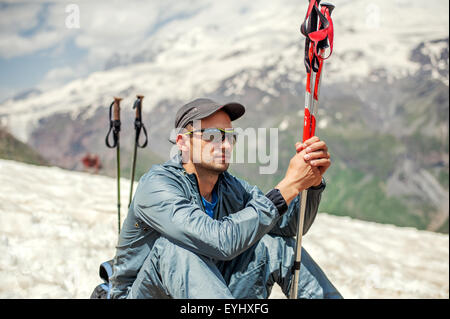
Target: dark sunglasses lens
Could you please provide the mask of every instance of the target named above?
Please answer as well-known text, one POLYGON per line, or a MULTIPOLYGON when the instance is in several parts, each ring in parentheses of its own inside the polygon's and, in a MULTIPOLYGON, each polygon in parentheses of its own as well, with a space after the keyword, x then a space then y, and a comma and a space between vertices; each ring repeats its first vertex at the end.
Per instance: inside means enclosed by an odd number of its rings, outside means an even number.
POLYGON ((215 143, 224 142, 226 138, 230 143, 234 145, 236 143, 237 135, 236 133, 232 132, 227 132, 217 129, 206 129, 202 131, 202 139, 207 142, 213 142, 215 143))
POLYGON ((202 134, 202 139, 207 142, 217 142, 222 141, 222 133, 218 130, 205 130, 202 134))
POLYGON ((224 135, 222 140, 224 141, 226 137, 229 142, 230 143, 234 145, 236 142, 237 137, 235 133, 229 133, 225 135, 224 135))

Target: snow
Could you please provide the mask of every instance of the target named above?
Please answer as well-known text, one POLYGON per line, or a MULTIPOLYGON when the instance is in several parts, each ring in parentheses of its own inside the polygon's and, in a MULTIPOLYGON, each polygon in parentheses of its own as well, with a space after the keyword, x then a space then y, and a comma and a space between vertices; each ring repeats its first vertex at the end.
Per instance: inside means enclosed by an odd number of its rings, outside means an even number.
MULTIPOLYGON (((114 257, 117 234, 116 179, 79 172, 68 171, 54 167, 42 167, 0 159, 0 285, 0 298, 88 298, 95 286, 101 283, 98 273, 99 264, 114 257)), ((362 221, 320 213, 311 229, 303 240, 304 246, 328 276, 345 298, 449 298, 449 235, 362 221)), ((125 217, 128 198, 129 180, 121 179, 122 221, 125 217)), ((278 287, 274 287, 271 298, 284 298, 278 287)))
MULTIPOLYGON (((54 167, 48 168, 16 163, 11 161, 0 161, 0 176, 2 193, 0 203, 0 256, 0 283, 3 287, 0 292, 1 298, 88 298, 98 281, 98 268, 101 262, 108 260, 113 256, 115 241, 117 237, 117 223, 114 179, 82 173, 73 173, 54 167)), ((128 190, 129 184, 123 181, 121 189, 128 190)), ((127 199, 123 195, 122 208, 126 207, 127 199)))
POLYGON ((289 126, 289 120, 288 118, 284 118, 282 122, 280 123, 279 127, 280 131, 282 131, 286 130, 289 126))

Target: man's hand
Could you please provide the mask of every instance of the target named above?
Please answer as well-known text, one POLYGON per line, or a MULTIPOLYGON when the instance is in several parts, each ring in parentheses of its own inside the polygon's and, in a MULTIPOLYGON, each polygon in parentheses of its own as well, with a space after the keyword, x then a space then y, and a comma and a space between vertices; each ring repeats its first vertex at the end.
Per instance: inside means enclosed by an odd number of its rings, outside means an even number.
POLYGON ((306 153, 303 158, 304 158, 305 162, 309 163, 310 165, 319 169, 321 177, 314 186, 318 186, 321 182, 322 176, 331 165, 330 155, 328 151, 328 148, 325 142, 320 140, 318 137, 314 136, 303 143, 296 143, 296 148, 297 152, 305 151, 306 153))
POLYGON ((288 205, 301 191, 317 184, 317 180, 319 185, 321 180, 321 176, 319 168, 312 165, 304 161, 304 157, 307 151, 303 150, 292 157, 289 164, 285 177, 283 179, 275 188, 279 189, 281 194, 285 200, 288 205))
POLYGON ((331 165, 330 156, 328 152, 328 148, 325 142, 315 136, 302 143, 298 142, 296 145, 297 154, 292 157, 284 179, 274 188, 280 189, 279 190, 288 205, 300 192, 312 186, 319 186, 322 180, 322 176, 331 165))

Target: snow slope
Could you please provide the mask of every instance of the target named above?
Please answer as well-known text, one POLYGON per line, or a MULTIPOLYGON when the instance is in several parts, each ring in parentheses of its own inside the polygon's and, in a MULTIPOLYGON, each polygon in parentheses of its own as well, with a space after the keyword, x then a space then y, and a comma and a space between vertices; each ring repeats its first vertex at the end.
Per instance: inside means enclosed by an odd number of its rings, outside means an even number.
MULTIPOLYGON (((123 105, 131 105, 137 93, 148 97, 146 106, 148 110, 163 100, 188 101, 196 97, 206 95, 219 87, 224 80, 242 72, 242 76, 227 88, 227 94, 239 93, 245 83, 273 95, 279 94, 273 89, 274 81, 284 75, 296 83, 301 83, 305 73, 303 62, 303 39, 298 30, 306 10, 307 1, 289 0, 278 1, 260 0, 244 4, 239 0, 223 2, 213 2, 191 1, 192 12, 181 18, 174 18, 156 30, 136 48, 127 52, 111 52, 114 63, 110 63, 108 70, 95 72, 84 78, 77 79, 63 86, 40 93, 32 94, 21 100, 10 99, 0 104, 0 124, 5 124, 16 137, 26 142, 40 119, 56 113, 71 113, 74 117, 87 107, 95 108, 108 106, 114 96, 118 95, 124 98, 123 105), (272 68, 270 75, 260 79, 259 74, 264 68, 272 68)), ((335 1, 336 9, 333 14, 335 23, 335 38, 334 57, 328 61, 325 83, 341 81, 373 79, 380 70, 385 71, 389 80, 406 76, 416 71, 421 65, 410 60, 411 50, 424 41, 448 37, 448 2, 444 0, 422 1, 380 0, 375 2, 363 1, 335 1)), ((448 76, 441 78, 448 86, 448 76)), ((434 47, 427 47, 428 52, 434 52, 434 47)), ((158 20, 158 15, 146 18, 158 20)), ((164 12, 170 18, 171 12, 164 12)))
MULTIPOLYGON (((117 236, 116 195, 116 181, 111 178, 84 173, 67 171, 54 167, 41 167, 0 159, 0 298, 89 298, 94 287, 99 284, 98 267, 100 263, 113 257, 117 236)), ((345 298, 449 298, 449 236, 440 234, 361 221, 320 213, 310 231, 304 238, 304 246, 323 269, 345 298)), ((121 181, 123 221, 125 213, 129 183, 125 179, 121 181)), ((270 298, 285 298, 276 286, 270 298)))

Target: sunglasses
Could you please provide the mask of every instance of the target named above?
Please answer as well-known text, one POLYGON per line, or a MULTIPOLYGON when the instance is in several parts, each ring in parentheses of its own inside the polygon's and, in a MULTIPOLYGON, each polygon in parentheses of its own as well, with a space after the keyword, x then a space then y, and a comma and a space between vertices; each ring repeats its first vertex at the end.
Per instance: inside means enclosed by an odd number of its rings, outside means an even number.
POLYGON ((189 135, 193 135, 193 133, 201 133, 202 137, 203 140, 207 142, 224 142, 226 138, 230 144, 234 145, 236 142, 237 137, 237 133, 232 129, 224 130, 226 129, 214 128, 207 128, 203 129, 195 130, 184 133, 184 134, 189 135))

